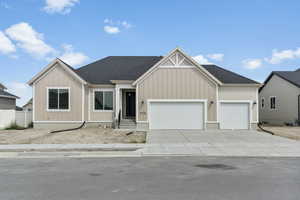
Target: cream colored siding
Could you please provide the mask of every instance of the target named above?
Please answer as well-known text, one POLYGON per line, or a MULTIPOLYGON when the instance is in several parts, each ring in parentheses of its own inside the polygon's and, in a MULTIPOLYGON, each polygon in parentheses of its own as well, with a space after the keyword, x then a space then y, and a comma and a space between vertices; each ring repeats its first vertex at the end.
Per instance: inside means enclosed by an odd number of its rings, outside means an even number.
MULTIPOLYGON (((300 95, 300 89, 294 85, 274 74, 272 77, 260 92, 260 101, 263 97, 265 100, 265 107, 262 109, 260 105, 260 122, 267 122, 271 124, 275 124, 282 125, 285 123, 294 123, 298 118, 298 95, 300 95), (270 97, 275 95, 276 99, 276 109, 272 110, 270 108, 270 97)), ((261 105, 261 100, 260 103, 261 105)))
POLYGON ((159 68, 151 74, 137 85, 138 89, 138 111, 139 121, 147 121, 147 100, 150 99, 207 99, 208 104, 207 113, 208 111, 207 121, 216 121, 216 87, 215 83, 210 80, 203 75, 198 69, 194 68, 159 68), (215 102, 212 104, 208 103, 211 101, 215 102))
POLYGON ((82 84, 78 81, 72 78, 73 77, 58 64, 48 71, 47 76, 43 76, 40 80, 35 83, 35 95, 34 99, 35 105, 35 121, 82 121, 82 84), (70 100, 70 111, 61 111, 57 112, 51 111, 47 111, 47 87, 70 87, 70 92, 69 96, 70 100))
POLYGON ((220 87, 219 88, 219 100, 237 100, 256 101, 257 103, 257 104, 251 106, 252 118, 251 116, 252 122, 257 122, 258 106, 257 97, 258 97, 258 87, 236 86, 222 86, 220 87))
MULTIPOLYGON (((94 111, 94 90, 103 89, 101 88, 90 88, 90 121, 93 121, 112 122, 113 118, 114 111, 94 111)), ((113 104, 115 109, 115 92, 113 88, 113 94, 114 102, 113 104)))

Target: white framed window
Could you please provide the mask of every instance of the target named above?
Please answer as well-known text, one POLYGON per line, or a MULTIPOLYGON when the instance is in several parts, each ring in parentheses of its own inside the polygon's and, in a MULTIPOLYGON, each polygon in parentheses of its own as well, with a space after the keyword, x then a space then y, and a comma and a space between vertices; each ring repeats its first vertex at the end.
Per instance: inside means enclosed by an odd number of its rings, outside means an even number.
POLYGON ((113 103, 114 98, 113 95, 113 90, 94 90, 94 111, 113 111, 114 108, 113 103))
POLYGON ((263 98, 265 97, 261 98, 261 107, 262 109, 265 108, 265 98, 263 98))
POLYGON ((271 110, 275 110, 276 108, 276 97, 275 96, 271 96, 270 99, 270 108, 271 110))
POLYGON ((66 87, 48 87, 47 90, 47 111, 70 111, 70 88, 66 87))

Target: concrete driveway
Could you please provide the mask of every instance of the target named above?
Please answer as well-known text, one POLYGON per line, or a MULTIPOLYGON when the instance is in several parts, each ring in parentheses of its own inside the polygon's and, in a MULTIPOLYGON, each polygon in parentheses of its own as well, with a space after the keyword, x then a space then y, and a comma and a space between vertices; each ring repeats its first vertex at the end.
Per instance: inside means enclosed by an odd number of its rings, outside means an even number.
POLYGON ((277 136, 273 136, 264 132, 252 131, 233 131, 211 130, 204 131, 198 130, 199 131, 175 130, 169 131, 163 130, 165 131, 149 131, 147 135, 147 143, 144 149, 144 155, 187 155, 210 156, 227 156, 250 157, 300 157, 300 142, 293 140, 277 136))
POLYGON ((208 143, 212 144, 217 143, 231 144, 236 143, 246 143, 250 144, 253 143, 257 144, 258 143, 263 144, 286 143, 296 143, 293 140, 281 137, 271 135, 267 133, 255 131, 243 130, 208 130, 204 131, 200 130, 150 130, 147 135, 147 144, 157 144, 174 143, 178 144, 189 143, 208 143))

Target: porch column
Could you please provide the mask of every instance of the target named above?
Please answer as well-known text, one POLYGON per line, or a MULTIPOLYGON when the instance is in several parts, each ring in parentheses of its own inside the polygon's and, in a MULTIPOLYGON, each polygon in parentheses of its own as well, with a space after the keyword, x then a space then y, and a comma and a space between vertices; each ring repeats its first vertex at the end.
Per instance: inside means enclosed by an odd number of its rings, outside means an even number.
POLYGON ((116 85, 115 92, 115 119, 119 118, 118 117, 119 112, 120 108, 120 102, 119 104, 120 100, 120 87, 119 89, 118 85, 116 85))

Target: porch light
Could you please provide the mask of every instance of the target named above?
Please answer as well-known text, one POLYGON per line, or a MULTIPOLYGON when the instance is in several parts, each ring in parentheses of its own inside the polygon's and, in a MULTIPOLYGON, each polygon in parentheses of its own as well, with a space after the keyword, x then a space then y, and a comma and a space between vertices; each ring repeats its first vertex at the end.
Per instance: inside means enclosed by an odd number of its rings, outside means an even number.
POLYGON ((256 105, 258 103, 255 101, 253 101, 253 105, 256 105))
POLYGON ((144 100, 143 101, 142 99, 141 104, 144 104, 144 100))
POLYGON ((214 101, 210 101, 210 104, 214 104, 214 101))

